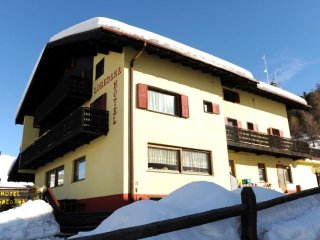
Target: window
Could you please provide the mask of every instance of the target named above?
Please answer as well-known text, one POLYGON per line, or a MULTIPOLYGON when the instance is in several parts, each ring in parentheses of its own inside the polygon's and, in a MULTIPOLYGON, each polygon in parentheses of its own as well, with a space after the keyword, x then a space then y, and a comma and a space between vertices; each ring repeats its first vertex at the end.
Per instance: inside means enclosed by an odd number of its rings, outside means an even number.
POLYGON ((61 186, 64 184, 64 167, 62 166, 57 168, 56 168, 47 172, 46 175, 46 187, 50 188, 54 187, 61 186))
POLYGON ((86 179, 85 178, 86 166, 86 162, 84 157, 79 159, 75 161, 74 162, 74 182, 78 181, 86 179))
POLYGON ((235 127, 242 128, 242 124, 241 121, 235 119, 229 118, 225 118, 225 125, 235 127))
POLYGON ((292 179, 291 168, 289 166, 285 166, 284 169, 284 173, 286 181, 286 183, 293 183, 292 179))
POLYGON ((278 136, 282 137, 283 135, 283 131, 280 130, 275 128, 268 128, 268 134, 271 135, 278 136))
POLYGON ((258 164, 259 180, 261 182, 267 182, 267 180, 266 169, 265 164, 259 163, 258 164))
POLYGON ((249 130, 258 132, 258 125, 256 124, 250 123, 252 122, 247 122, 247 129, 249 130))
POLYGON ((237 120, 229 118, 227 120, 227 124, 228 126, 232 126, 237 127, 237 120))
POLYGON ((156 147, 149 147, 148 150, 148 168, 151 169, 173 170, 174 170, 178 171, 180 167, 179 164, 179 149, 162 148, 156 147))
POLYGON ((224 100, 235 103, 240 103, 240 100, 239 93, 226 89, 223 89, 223 92, 224 100))
POLYGON ((207 101, 203 101, 204 112, 209 113, 213 113, 213 110, 212 103, 207 101))
POLYGON ((169 147, 154 145, 148 145, 148 169, 170 170, 179 172, 200 173, 211 174, 210 153, 209 151, 196 150, 192 149, 187 149, 176 147, 169 147))
POLYGON ((148 90, 148 110, 159 112, 171 115, 178 115, 177 102, 177 98, 175 95, 171 95, 166 93, 162 93, 157 91, 152 90, 148 90))
POLYGON ((250 122, 247 122, 247 128, 248 130, 252 130, 253 132, 254 128, 254 124, 250 122))
POLYGON ((220 114, 220 110, 219 105, 208 101, 203 101, 203 104, 204 112, 208 113, 219 114, 220 114))
POLYGON ((147 85, 143 84, 137 84, 137 104, 139 109, 144 109, 169 115, 177 116, 187 118, 189 117, 188 98, 187 96, 151 87, 147 85))
POLYGON ((102 59, 96 64, 95 70, 96 74, 95 72, 95 78, 96 80, 101 76, 104 74, 104 58, 102 59))

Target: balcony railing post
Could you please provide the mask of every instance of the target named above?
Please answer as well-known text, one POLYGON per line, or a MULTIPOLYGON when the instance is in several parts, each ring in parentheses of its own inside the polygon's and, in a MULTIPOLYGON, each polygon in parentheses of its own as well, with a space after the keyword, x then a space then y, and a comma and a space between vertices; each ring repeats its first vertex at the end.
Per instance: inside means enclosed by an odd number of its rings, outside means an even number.
POLYGON ((247 211, 243 214, 241 216, 241 239, 244 240, 256 240, 257 238, 257 208, 256 197, 251 187, 244 187, 241 192, 241 194, 242 204, 246 204, 247 206, 247 211))

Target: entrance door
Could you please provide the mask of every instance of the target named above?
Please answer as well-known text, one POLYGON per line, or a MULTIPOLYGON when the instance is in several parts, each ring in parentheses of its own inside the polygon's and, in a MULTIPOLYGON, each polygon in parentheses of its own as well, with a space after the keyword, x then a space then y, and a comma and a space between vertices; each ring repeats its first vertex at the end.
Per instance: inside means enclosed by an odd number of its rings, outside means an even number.
POLYGON ((231 176, 236 177, 235 168, 235 164, 233 160, 229 160, 229 171, 230 175, 233 175, 231 176))
POLYGON ((286 166, 278 164, 276 165, 278 178, 279 187, 283 189, 284 192, 288 191, 287 190, 287 183, 292 183, 291 171, 289 166, 286 166))

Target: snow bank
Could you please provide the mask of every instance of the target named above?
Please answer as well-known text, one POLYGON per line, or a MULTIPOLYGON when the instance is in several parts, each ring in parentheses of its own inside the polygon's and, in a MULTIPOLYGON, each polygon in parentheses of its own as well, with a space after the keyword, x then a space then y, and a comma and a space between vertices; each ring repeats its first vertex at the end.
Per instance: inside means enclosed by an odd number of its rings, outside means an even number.
MULTIPOLYGON (((234 191, 229 191, 211 182, 193 182, 182 187, 159 201, 144 200, 133 203, 117 210, 108 218, 103 221, 95 230, 88 232, 81 232, 77 235, 72 237, 90 236, 96 234, 112 231, 118 229, 140 225, 219 208, 235 205, 241 202, 240 194, 242 189, 238 189, 234 191)), ((275 207, 259 211, 257 224, 258 230, 258 238, 261 240, 293 240, 315 240, 320 239, 320 194, 282 204, 275 207)), ((29 201, 20 207, 0 213, 0 240, 45 239, 60 239, 54 237, 59 231, 59 227, 53 216, 51 206, 41 200, 29 201)), ((148 238, 150 240, 177 240, 181 239, 206 240, 212 239, 227 240, 235 240, 240 239, 240 218, 236 217, 170 233, 148 238)), ((282 196, 283 194, 272 190, 258 187, 252 187, 258 202, 269 200, 276 197, 282 196)))
MULTIPOLYGON (((111 231, 122 228, 130 227, 182 216, 214 209, 240 204, 241 200, 241 189, 229 191, 211 182, 193 182, 182 187, 159 201, 143 200, 124 207, 116 211, 108 218, 103 221, 95 230, 88 232, 81 232, 74 237, 88 236, 111 231)), ((262 240, 277 240, 281 239, 312 240, 320 239, 320 194, 316 195, 291 202, 258 212, 258 237, 262 240)), ((240 239, 240 218, 236 217, 170 233, 148 238, 150 240, 168 240, 191 239, 198 240, 221 239, 235 240, 240 239)), ((282 193, 269 189, 258 187, 253 187, 256 196, 257 202, 269 200, 283 195, 282 193)))
MULTIPOLYGON (((253 186, 254 187, 251 187, 255 194, 256 198, 256 202, 260 202, 269 200, 283 196, 284 196, 284 194, 280 192, 273 190, 265 188, 253 186)), ((241 192, 243 188, 239 188, 235 190, 232 191, 240 196, 241 196, 241 192)))
POLYGON ((320 239, 320 194, 317 194, 290 202, 276 206, 272 208, 266 209, 258 212, 258 220, 257 224, 258 230, 258 235, 259 239, 274 240, 280 239, 284 240, 288 239, 289 240, 295 239, 296 240, 315 240, 320 239))
POLYGON ((38 200, 32 201, 30 200, 24 204, 19 207, 0 213, 0 240, 16 240, 39 239, 51 237, 60 232, 60 228, 54 217, 52 213, 53 210, 50 205, 42 200, 38 200))
MULTIPOLYGON (((86 236, 111 231, 122 228, 130 227, 182 216, 201 212, 223 207, 235 205, 240 203, 240 198, 238 194, 229 191, 214 183, 201 181, 190 183, 173 192, 159 201, 143 200, 124 207, 116 211, 108 218, 101 223, 95 230, 88 232, 81 232, 75 237, 86 236)), ((187 239, 201 239, 205 240, 214 239, 239 239, 239 218, 231 218, 221 221, 207 224, 196 227, 165 234, 149 238, 154 240, 187 239)))

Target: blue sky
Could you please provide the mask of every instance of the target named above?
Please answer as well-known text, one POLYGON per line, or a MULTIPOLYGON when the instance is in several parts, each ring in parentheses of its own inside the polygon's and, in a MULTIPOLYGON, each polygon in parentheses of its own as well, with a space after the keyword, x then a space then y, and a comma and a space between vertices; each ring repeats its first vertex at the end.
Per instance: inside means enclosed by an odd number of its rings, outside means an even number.
POLYGON ((3 0, 0 4, 0 87, 1 91, 0 100, 1 107, 0 122, 0 152, 14 156, 18 156, 22 133, 22 126, 14 124, 16 111, 31 73, 42 49, 51 36, 64 29, 79 22, 98 16, 112 18, 159 34, 173 39, 209 53, 238 65, 252 72, 256 79, 266 81, 262 56, 266 54, 269 75, 276 74, 281 87, 298 95, 311 90, 320 82, 320 21, 320 1, 276 0, 263 1, 251 0, 226 0, 222 1, 204 0, 193 1, 179 0, 160 0, 156 1, 148 0, 116 0, 112 1, 104 0, 3 0))

